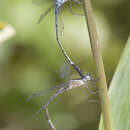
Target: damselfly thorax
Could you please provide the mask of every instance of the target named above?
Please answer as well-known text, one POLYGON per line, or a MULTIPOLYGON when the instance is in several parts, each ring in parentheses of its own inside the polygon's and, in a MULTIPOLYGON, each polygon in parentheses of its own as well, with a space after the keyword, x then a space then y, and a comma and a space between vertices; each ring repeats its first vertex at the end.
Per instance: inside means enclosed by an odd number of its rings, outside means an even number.
POLYGON ((55 2, 58 6, 59 7, 60 7, 69 0, 55 0, 55 2))

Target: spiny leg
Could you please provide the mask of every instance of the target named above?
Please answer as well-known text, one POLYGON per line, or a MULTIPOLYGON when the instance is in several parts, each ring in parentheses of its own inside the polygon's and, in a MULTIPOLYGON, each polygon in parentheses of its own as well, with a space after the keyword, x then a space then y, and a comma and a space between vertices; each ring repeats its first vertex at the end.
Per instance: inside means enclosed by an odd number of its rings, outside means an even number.
MULTIPOLYGON (((87 88, 90 92, 92 95, 96 96, 96 94, 97 94, 101 91, 99 90, 94 91, 92 90, 91 90, 87 85, 87 88)), ((98 100, 88 99, 88 102, 94 103, 99 101, 98 100)))
POLYGON ((100 90, 94 91, 87 86, 89 85, 84 86, 88 89, 91 94, 95 95, 100 92, 100 90))
POLYGON ((40 23, 44 18, 50 11, 53 7, 55 7, 54 3, 50 8, 45 11, 40 17, 37 23, 40 23))
MULTIPOLYGON (((95 91, 94 91, 87 86, 89 85, 84 86, 88 89, 91 94, 95 96, 97 94, 102 91, 104 90, 99 90, 99 89, 95 91)), ((98 100, 88 100, 88 102, 90 102, 94 103, 100 101, 98 100)))
MULTIPOLYGON (((94 79, 93 78, 90 82, 95 85, 96 83, 97 85, 97 81, 98 83, 101 78, 101 76, 97 77, 99 78, 94 79)), ((102 91, 104 91, 104 89, 99 89, 94 92, 96 94, 102 91)))
MULTIPOLYGON (((83 14, 73 12, 72 8, 72 4, 71 0, 69 0, 69 5, 70 11, 72 15, 81 16, 86 16, 83 14)), ((75 2, 76 2, 76 3, 81 5, 82 3, 76 0, 72 0, 75 2)))
POLYGON ((74 68, 79 74, 81 78, 84 78, 84 75, 80 68, 75 64, 74 64, 72 60, 71 62, 71 60, 62 46, 62 45, 59 39, 58 28, 58 18, 59 12, 59 8, 56 2, 56 10, 55 11, 56 15, 55 13, 56 17, 56 35, 57 41, 61 49, 63 54, 66 58, 68 61, 74 68))

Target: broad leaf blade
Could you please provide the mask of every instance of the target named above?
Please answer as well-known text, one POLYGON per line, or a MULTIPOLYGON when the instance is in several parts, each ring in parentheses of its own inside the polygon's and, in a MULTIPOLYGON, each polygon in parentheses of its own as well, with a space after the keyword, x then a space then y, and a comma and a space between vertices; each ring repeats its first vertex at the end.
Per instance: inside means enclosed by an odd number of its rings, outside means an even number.
MULTIPOLYGON (((109 92, 110 96, 111 110, 112 111, 113 123, 114 130, 130 130, 130 36, 129 39, 125 48, 122 56, 116 71, 114 75, 113 79, 111 83, 109 92)), ((104 130, 103 126, 103 122, 101 118, 101 120, 99 130, 104 130)))

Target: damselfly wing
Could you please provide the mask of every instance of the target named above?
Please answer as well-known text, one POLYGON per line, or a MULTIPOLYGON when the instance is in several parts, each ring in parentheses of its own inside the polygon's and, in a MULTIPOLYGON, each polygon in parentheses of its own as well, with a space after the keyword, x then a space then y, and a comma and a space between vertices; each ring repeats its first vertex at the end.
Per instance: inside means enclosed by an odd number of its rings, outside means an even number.
POLYGON ((70 66, 68 62, 65 62, 65 64, 63 64, 61 68, 59 74, 60 72, 60 77, 65 80, 65 83, 60 84, 53 87, 49 88, 45 90, 43 90, 37 93, 33 93, 30 97, 27 98, 27 101, 29 101, 34 98, 45 94, 49 92, 50 91, 61 88, 62 87, 63 87, 67 86, 67 82, 70 78, 70 66))

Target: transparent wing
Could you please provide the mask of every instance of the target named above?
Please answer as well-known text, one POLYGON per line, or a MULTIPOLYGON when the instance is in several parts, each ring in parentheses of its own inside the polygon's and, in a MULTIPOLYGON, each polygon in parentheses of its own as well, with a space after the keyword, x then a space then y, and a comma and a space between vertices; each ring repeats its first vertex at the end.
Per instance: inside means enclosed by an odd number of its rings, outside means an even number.
POLYGON ((49 2, 51 0, 32 0, 32 4, 38 6, 43 5, 49 2))
POLYGON ((58 27, 59 37, 61 38, 63 36, 64 26, 62 19, 64 6, 60 7, 59 9, 58 22, 58 27))
POLYGON ((64 63, 66 64, 63 64, 60 70, 60 76, 62 79, 69 80, 70 78, 70 64, 67 62, 64 63))
POLYGON ((52 90, 63 87, 67 85, 67 83, 63 83, 63 84, 58 85, 51 88, 49 88, 45 90, 43 90, 37 93, 34 93, 25 100, 29 101, 32 100, 34 98, 45 94, 52 90))
POLYGON ((40 17, 38 21, 39 24, 50 11, 55 5, 54 4, 44 12, 40 17))

